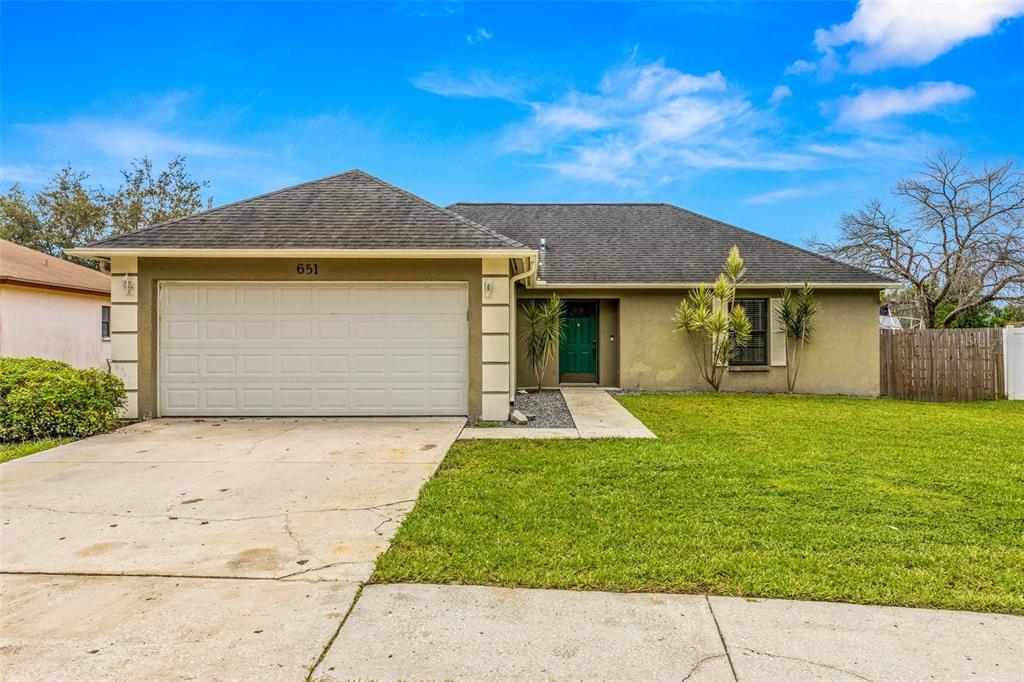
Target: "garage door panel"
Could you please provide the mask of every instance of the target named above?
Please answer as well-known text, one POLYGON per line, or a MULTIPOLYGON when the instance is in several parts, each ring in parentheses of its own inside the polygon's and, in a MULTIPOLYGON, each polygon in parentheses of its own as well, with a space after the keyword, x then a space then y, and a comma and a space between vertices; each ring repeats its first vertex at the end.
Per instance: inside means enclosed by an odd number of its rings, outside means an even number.
POLYGON ((199 306, 199 288, 196 286, 180 285, 170 289, 164 291, 163 312, 172 313, 183 311, 188 312, 196 310, 199 306))
POLYGON ((232 377, 238 375, 237 358, 235 355, 221 355, 207 355, 203 356, 203 376, 227 376, 232 377))
POLYGON ((240 290, 236 287, 202 287, 201 291, 203 302, 203 307, 207 312, 222 313, 235 313, 239 305, 240 290))
POLYGON ((326 341, 340 341, 349 339, 349 321, 346 319, 333 316, 327 319, 320 319, 317 323, 317 330, 316 339, 326 341))
POLYGON ((206 319, 201 324, 201 340, 212 341, 234 341, 238 340, 238 323, 234 320, 206 319))
POLYGON ((160 301, 160 375, 161 415, 306 415, 466 414, 468 397, 468 287, 464 284, 208 284, 164 284, 160 301))
POLYGON ((274 287, 270 286, 248 286, 241 290, 242 310, 260 309, 269 310, 275 310, 277 305, 276 291, 274 287))
POLYGON ((318 355, 316 358, 316 368, 317 374, 335 377, 339 377, 348 376, 350 364, 348 355, 318 355))

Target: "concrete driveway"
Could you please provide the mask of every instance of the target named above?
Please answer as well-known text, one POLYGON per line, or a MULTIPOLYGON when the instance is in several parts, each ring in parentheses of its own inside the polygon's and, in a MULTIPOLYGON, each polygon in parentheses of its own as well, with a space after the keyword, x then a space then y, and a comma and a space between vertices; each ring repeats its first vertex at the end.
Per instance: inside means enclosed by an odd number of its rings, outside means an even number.
POLYGON ((334 635, 353 598, 425 483, 462 429, 463 419, 266 419, 176 420, 149 421, 0 466, 0 679, 302 679, 334 635))

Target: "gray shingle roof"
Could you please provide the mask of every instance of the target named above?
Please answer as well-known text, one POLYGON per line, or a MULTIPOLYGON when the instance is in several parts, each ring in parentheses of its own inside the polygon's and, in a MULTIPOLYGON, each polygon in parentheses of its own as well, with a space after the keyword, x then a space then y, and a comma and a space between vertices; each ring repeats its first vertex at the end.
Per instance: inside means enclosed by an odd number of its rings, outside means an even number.
POLYGON ((490 229, 358 170, 352 170, 338 175, 297 185, 186 217, 159 224, 97 242, 89 247, 177 249, 246 248, 271 249, 422 249, 455 250, 524 249, 523 245, 490 229))
POLYGON ((491 204, 457 203, 447 208, 537 249, 542 237, 547 241, 538 278, 549 283, 589 284, 608 283, 680 283, 711 282, 717 277, 732 245, 738 246, 747 266, 746 283, 789 283, 876 284, 883 286, 891 281, 866 271, 812 253, 803 249, 667 204, 491 204))

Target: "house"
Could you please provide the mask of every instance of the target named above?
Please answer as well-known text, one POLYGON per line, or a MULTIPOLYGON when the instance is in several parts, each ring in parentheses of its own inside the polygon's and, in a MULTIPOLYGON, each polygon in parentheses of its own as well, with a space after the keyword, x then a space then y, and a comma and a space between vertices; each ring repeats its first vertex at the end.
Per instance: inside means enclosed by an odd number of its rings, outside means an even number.
POLYGON ((101 272, 0 239, 0 356, 15 357, 38 357, 66 362, 77 367, 107 369, 110 356, 110 278, 101 272))
POLYGON ((785 390, 785 337, 768 312, 782 287, 811 282, 819 291, 818 333, 800 369, 802 392, 878 395, 878 294, 890 281, 766 237, 665 204, 456 204, 444 209, 356 169, 101 241, 71 253, 100 259, 112 273, 112 367, 129 389, 128 417, 227 415, 463 415, 504 420, 517 384, 531 385, 517 339, 517 307, 522 300, 557 293, 567 301, 568 339, 544 383, 582 383, 640 389, 703 390, 684 338, 672 331, 671 315, 687 288, 716 277, 732 244, 739 247, 749 266, 741 297, 755 325, 751 346, 731 365, 726 390, 771 391, 785 390))

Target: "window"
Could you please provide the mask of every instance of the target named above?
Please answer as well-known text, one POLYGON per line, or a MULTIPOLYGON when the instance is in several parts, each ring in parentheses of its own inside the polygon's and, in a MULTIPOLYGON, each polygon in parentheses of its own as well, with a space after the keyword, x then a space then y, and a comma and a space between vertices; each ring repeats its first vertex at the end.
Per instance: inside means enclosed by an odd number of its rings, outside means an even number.
POLYGON ((730 361, 730 365, 743 366, 768 366, 768 319, 769 303, 767 299, 736 299, 733 305, 740 306, 744 309, 751 323, 751 335, 746 347, 739 349, 736 356, 730 361))
POLYGON ((110 306, 102 306, 101 311, 101 334, 103 338, 108 338, 110 335, 110 314, 111 310, 110 306))

